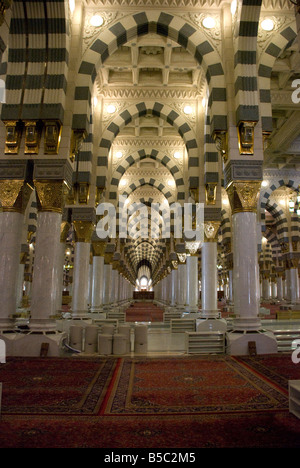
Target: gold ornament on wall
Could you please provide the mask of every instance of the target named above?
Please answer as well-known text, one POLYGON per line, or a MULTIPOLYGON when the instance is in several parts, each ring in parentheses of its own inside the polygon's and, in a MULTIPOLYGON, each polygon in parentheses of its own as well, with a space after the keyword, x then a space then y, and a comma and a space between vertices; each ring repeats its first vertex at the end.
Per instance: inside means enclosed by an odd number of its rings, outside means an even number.
POLYGON ((242 122, 237 126, 238 135, 239 153, 245 155, 253 155, 254 151, 254 128, 256 124, 256 122, 242 122))

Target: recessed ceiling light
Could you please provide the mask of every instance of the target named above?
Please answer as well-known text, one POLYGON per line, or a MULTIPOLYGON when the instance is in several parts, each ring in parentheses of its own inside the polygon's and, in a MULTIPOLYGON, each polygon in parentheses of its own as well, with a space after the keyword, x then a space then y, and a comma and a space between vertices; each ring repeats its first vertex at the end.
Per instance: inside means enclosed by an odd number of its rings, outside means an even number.
POLYGON ((174 158, 179 159, 181 157, 181 153, 178 151, 177 150, 174 154, 174 158))
POLYGON ((203 19, 202 23, 205 28, 210 29, 215 27, 216 23, 215 19, 211 17, 207 17, 203 19))
POLYGON ((168 184, 169 186, 173 186, 174 184, 174 182, 171 178, 169 181, 168 179, 168 184))
POLYGON ((192 112, 192 107, 188 105, 187 104, 184 108, 184 113, 187 114, 191 114, 192 112))
POLYGON ((123 179, 120 181, 120 185, 123 186, 127 185, 126 184, 126 180, 124 179, 123 179))
POLYGON ((103 19, 100 15, 96 15, 92 16, 92 17, 90 21, 90 24, 95 27, 98 27, 102 25, 104 20, 103 19))
POLYGON ((268 181, 262 181, 262 186, 264 187, 268 186, 268 181))
POLYGON ((262 29, 266 31, 270 31, 273 30, 274 26, 274 24, 273 20, 269 19, 266 19, 262 21, 261 24, 262 29))
POLYGON ((116 155, 117 158, 122 158, 123 154, 121 151, 117 151, 115 155, 116 155))
POLYGON ((116 107, 112 104, 110 105, 108 105, 107 108, 107 112, 111 114, 115 112, 116 111, 116 107))

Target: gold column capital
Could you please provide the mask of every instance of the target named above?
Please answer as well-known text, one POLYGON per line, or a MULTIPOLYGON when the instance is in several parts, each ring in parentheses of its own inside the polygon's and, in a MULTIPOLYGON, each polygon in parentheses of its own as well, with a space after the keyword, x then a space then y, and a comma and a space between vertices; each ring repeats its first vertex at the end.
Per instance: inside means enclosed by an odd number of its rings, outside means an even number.
POLYGON ((29 200, 31 194, 34 188, 23 180, 19 179, 6 179, 4 180, 0 180, 0 198, 3 212, 15 212, 24 213, 29 200))
POLYGON ((256 213, 257 209, 257 204, 261 186, 261 181, 246 180, 244 181, 232 181, 226 189, 229 199, 232 211, 232 213, 247 212, 251 212, 256 213))
POLYGON ((95 227, 94 223, 91 221, 77 220, 73 220, 73 224, 75 235, 75 241, 78 242, 83 242, 87 243, 91 242, 91 238, 94 231, 95 227))
POLYGON ((220 226, 220 222, 218 221, 205 221, 204 224, 204 241, 207 242, 217 242, 218 238, 218 231, 220 226))
POLYGON ((94 257, 95 256, 104 256, 105 251, 106 247, 106 242, 103 242, 100 241, 96 242, 92 242, 92 248, 94 257))
POLYGON ((62 221, 61 225, 61 229, 60 240, 61 242, 65 242, 71 225, 70 222, 66 221, 62 221))
POLYGON ((64 203, 66 195, 66 190, 67 186, 63 180, 35 180, 34 183, 36 189, 38 210, 42 212, 51 212, 62 213, 64 203))

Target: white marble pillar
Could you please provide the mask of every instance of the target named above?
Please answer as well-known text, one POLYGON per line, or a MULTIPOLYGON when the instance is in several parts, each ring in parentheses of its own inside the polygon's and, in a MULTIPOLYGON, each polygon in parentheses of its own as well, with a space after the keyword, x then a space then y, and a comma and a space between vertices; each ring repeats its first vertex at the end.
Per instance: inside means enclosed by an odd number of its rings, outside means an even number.
POLYGON ((229 303, 232 304, 234 300, 233 297, 233 271, 234 270, 230 269, 228 271, 228 283, 229 295, 228 300, 229 298, 229 303))
POLYGON ((73 317, 83 317, 87 316, 88 309, 89 291, 89 279, 90 257, 90 242, 76 242, 74 258, 73 279, 72 309, 72 313, 73 317))
POLYGON ((170 304, 171 306, 175 306, 176 304, 176 299, 178 287, 177 278, 178 274, 178 270, 174 269, 172 269, 171 274, 171 299, 170 304))
POLYGON ((93 255, 93 263, 92 284, 91 307, 91 312, 101 312, 103 304, 103 287, 104 265, 104 257, 100 255, 93 255))
POLYGON ((16 284, 18 281, 22 230, 24 219, 24 215, 18 212, 8 212, 4 211, 0 213, 0 235, 1 235, 0 250, 0 327, 5 328, 11 326, 13 322, 11 317, 16 311, 16 305, 17 301, 16 294, 16 284))
POLYGON ((258 316, 259 312, 260 299, 259 284, 259 272, 257 246, 256 217, 256 213, 251 211, 237 212, 232 215, 233 243, 233 264, 234 303, 234 311, 237 317, 234 325, 236 329, 259 329, 261 322, 258 316))
POLYGON ((178 286, 177 303, 177 307, 179 308, 183 308, 185 307, 186 299, 186 264, 184 263, 179 263, 178 266, 178 286))
POLYGON ((283 298, 283 286, 282 275, 278 274, 277 275, 277 300, 281 301, 283 298))
POLYGON ((16 286, 16 307, 18 308, 22 308, 23 289, 24 279, 25 264, 24 263, 20 263, 19 268, 18 280, 16 286))
POLYGON ((269 276, 264 274, 263 276, 262 283, 262 297, 264 301, 268 302, 270 299, 270 283, 269 276))
POLYGON ((58 292, 61 288, 59 271, 61 267, 61 245, 60 241, 62 214, 54 211, 38 211, 37 224, 34 265, 33 271, 30 329, 56 329, 54 317, 57 311, 57 302, 58 292))
POLYGON ((112 265, 110 264, 104 264, 104 280, 103 299, 103 303, 105 306, 109 305, 110 300, 111 282, 110 280, 111 276, 112 265))
POLYGON ((194 255, 187 255, 186 260, 186 270, 187 288, 186 290, 187 294, 186 311, 193 313, 198 312, 198 254, 194 255))
POLYGON ((290 303, 291 301, 292 296, 291 291, 291 279, 290 268, 286 268, 285 274, 286 272, 285 289, 285 297, 286 301, 290 303))
POLYGON ((204 242, 201 249, 202 257, 201 255, 202 271, 202 291, 201 295, 202 301, 202 310, 201 315, 205 317, 216 317, 220 314, 218 313, 217 298, 217 283, 218 279, 217 270, 217 242, 204 242))
POLYGON ((272 278, 271 285, 271 296, 272 300, 275 300, 277 296, 277 287, 275 279, 273 280, 272 278))
POLYGON ((299 303, 299 284, 298 269, 296 268, 291 268, 290 271, 290 300, 292 304, 296 304, 299 303))

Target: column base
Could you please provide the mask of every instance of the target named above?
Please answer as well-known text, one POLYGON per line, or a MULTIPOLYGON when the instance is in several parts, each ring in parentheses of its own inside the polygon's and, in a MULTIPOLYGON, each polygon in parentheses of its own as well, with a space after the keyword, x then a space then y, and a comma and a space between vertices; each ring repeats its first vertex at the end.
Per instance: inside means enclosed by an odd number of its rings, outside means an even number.
POLYGON ((214 310, 200 309, 200 316, 204 318, 204 319, 208 318, 213 319, 222 317, 221 316, 221 312, 218 310, 214 310))
POLYGON ((261 329, 261 321, 259 317, 236 317, 233 321, 233 329, 239 331, 256 331, 261 329))
POLYGON ((75 310, 71 311, 72 319, 76 320, 83 319, 90 319, 89 314, 87 310, 78 310, 74 311, 75 310))
POLYGON ((227 330, 227 323, 225 319, 219 318, 201 318, 201 317, 196 320, 196 331, 215 331, 226 332, 227 330))
POLYGON ((50 318, 48 319, 33 319, 29 321, 29 328, 31 331, 38 332, 43 332, 56 331, 57 328, 55 320, 54 320, 50 318))
POLYGON ((278 352, 278 348, 276 339, 273 333, 263 330, 251 331, 247 330, 241 331, 234 330, 227 333, 226 338, 227 354, 232 355, 249 355, 249 342, 255 341, 256 345, 256 350, 257 354, 273 354, 278 352))
POLYGON ((34 330, 36 331, 27 331, 23 333, 1 333, 0 338, 4 340, 6 345, 6 356, 21 356, 40 357, 41 353, 41 346, 45 343, 49 345, 47 353, 47 357, 58 357, 63 355, 63 344, 66 339, 66 333, 55 331, 41 331, 34 330))

